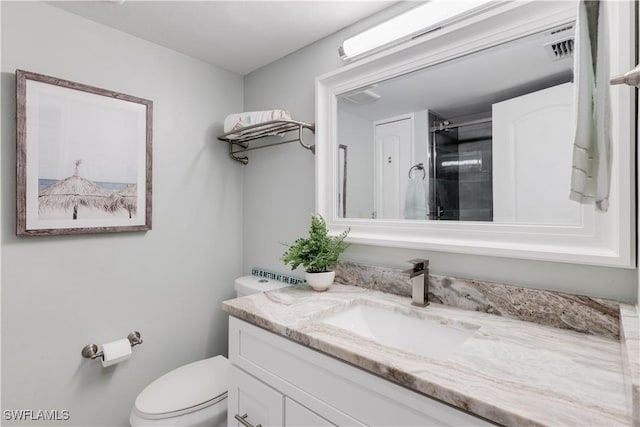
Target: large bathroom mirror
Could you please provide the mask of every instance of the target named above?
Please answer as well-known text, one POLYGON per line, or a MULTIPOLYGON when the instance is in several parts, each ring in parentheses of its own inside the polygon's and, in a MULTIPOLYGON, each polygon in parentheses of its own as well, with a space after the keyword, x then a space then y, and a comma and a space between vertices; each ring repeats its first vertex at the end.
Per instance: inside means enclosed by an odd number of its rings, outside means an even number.
MULTIPOLYGON (((575 105, 574 52, 580 39, 576 37, 577 2, 506 2, 374 57, 357 62, 317 79, 318 172, 316 205, 334 231, 351 226, 352 241, 370 244, 625 267, 634 267, 634 262, 632 89, 625 87, 611 87, 612 169, 610 207, 606 212, 597 210, 593 204, 581 204, 569 199, 572 166, 575 105)), ((608 52, 599 55, 599 60, 608 60, 611 75, 622 74, 633 65, 633 2, 610 2, 605 16, 611 29, 608 52)))

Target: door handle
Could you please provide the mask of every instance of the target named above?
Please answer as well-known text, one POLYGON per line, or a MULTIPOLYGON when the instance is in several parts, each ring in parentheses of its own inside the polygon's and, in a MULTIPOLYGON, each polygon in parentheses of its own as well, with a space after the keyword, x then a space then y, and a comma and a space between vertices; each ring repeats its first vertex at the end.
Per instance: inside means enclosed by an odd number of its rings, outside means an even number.
POLYGON ((241 416, 238 414, 235 415, 235 419, 240 422, 243 426, 248 427, 262 427, 262 425, 261 424, 253 425, 248 421, 245 419, 249 416, 248 415, 246 412, 245 414, 241 416))

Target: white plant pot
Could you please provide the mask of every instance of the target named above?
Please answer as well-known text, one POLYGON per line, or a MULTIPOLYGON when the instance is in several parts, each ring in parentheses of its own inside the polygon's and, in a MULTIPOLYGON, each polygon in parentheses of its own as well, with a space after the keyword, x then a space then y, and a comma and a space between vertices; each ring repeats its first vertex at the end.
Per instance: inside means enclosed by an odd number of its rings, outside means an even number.
POLYGON ((328 271, 330 272, 313 273, 305 272, 305 278, 308 284, 316 291, 326 291, 330 287, 334 280, 335 276, 335 271, 328 271))

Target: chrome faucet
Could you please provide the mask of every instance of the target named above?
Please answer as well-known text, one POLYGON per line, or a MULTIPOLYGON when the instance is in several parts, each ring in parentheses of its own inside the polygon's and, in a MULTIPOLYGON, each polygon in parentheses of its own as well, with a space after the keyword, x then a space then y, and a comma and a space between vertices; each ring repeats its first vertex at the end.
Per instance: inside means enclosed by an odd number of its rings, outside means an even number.
POLYGON ((412 300, 411 304, 415 306, 424 307, 429 304, 428 299, 429 267, 429 260, 425 259, 413 259, 406 262, 413 264, 413 268, 408 270, 403 271, 403 273, 409 274, 412 285, 412 300))

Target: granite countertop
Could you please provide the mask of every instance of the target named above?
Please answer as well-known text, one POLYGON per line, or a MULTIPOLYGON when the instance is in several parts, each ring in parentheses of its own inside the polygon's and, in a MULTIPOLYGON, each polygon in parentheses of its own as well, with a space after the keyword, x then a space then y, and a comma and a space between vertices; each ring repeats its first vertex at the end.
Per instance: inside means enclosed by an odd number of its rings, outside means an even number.
POLYGON ((626 305, 621 305, 620 309, 621 329, 621 335, 620 339, 623 356, 623 364, 625 369, 627 386, 628 399, 631 403, 632 426, 636 427, 640 427, 640 319, 637 311, 635 307, 626 305))
POLYGON ((632 409, 627 393, 629 379, 624 373, 622 352, 626 351, 617 339, 593 335, 433 303, 425 308, 411 307, 409 298, 369 289, 335 283, 327 292, 319 293, 306 286, 296 286, 225 301, 222 308, 232 315, 307 346, 338 358, 401 385, 503 425, 514 426, 620 426, 632 424, 632 409), (458 328, 475 330, 472 336, 448 358, 440 360, 414 354, 383 345, 322 322, 323 318, 355 304, 365 304, 402 312, 458 328))

